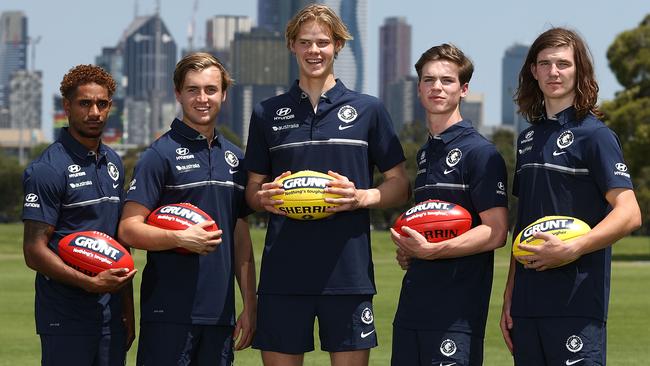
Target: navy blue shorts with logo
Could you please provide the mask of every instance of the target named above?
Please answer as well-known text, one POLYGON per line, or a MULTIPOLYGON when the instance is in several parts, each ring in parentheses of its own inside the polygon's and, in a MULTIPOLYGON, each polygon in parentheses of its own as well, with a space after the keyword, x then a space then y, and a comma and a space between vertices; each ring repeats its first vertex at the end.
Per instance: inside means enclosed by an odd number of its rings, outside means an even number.
POLYGON ((472 337, 470 333, 416 329, 409 329, 393 326, 393 339, 391 365, 396 366, 411 365, 416 366, 453 366, 481 365, 483 358, 483 337, 472 337))
POLYGON ((165 323, 142 323, 140 329, 140 333, 137 357, 137 365, 176 366, 198 365, 231 366, 234 360, 233 337, 234 326, 200 325, 165 323))
POLYGON ((103 335, 40 335, 42 351, 42 366, 57 366, 61 365, 76 366, 124 366, 126 355, 126 340, 124 332, 115 334, 103 335))
POLYGON ((513 321, 513 328, 511 333, 514 349, 514 355, 515 365, 525 366, 548 365, 584 366, 599 365, 605 365, 606 357, 606 326, 604 322, 588 318, 529 318, 515 317, 513 321))
POLYGON ((252 348, 268 351, 290 354, 301 354, 314 350, 314 320, 318 317, 321 349, 328 352, 338 352, 368 349, 377 346, 377 339, 372 308, 372 295, 258 295, 258 306, 257 329, 252 348))

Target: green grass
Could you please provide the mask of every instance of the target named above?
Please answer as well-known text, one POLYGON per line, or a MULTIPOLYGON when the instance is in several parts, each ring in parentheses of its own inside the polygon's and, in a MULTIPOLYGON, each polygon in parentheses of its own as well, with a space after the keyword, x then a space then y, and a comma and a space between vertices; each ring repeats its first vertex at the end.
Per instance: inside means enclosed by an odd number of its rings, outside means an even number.
MULTIPOLYGON (((650 237, 630 237, 615 245, 608 330, 608 365, 637 365, 646 363, 650 358, 650 292, 647 287, 650 282, 650 237)), ((0 228, 0 310, 0 365, 37 365, 40 361, 40 343, 35 331, 33 315, 34 289, 34 273, 25 266, 22 254, 22 224, 2 224, 0 228)), ((374 300, 376 326, 378 330, 379 346, 371 351, 371 365, 389 365, 392 330, 392 320, 395 310, 403 273, 396 264, 394 258, 394 246, 386 232, 375 232, 373 236, 373 252, 378 293, 374 300)), ((508 249, 501 248, 495 257, 495 275, 485 343, 485 366, 498 366, 512 364, 511 358, 503 342, 498 325, 501 309, 501 300, 508 262, 508 249)), ((236 353, 235 365, 262 365, 258 350, 248 349, 236 353)), ((316 344, 317 351, 306 354, 305 365, 329 365, 329 355, 319 350, 320 346, 316 344)), ((252 232, 258 265, 261 258, 264 232, 259 229, 252 232)), ((144 252, 138 251, 135 255, 136 267, 143 268, 145 257, 144 252)), ((135 365, 135 343, 128 355, 128 365, 135 365)), ((137 303, 140 278, 138 274, 135 286, 137 303)))

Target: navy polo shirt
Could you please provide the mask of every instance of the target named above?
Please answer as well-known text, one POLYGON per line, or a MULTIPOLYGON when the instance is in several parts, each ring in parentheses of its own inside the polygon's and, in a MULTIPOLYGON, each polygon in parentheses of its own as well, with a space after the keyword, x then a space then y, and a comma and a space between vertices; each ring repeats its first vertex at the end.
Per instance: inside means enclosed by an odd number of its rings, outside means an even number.
MULTIPOLYGON (((121 212, 124 178, 122 162, 116 153, 105 145, 99 144, 98 154, 86 148, 70 135, 67 128, 63 128, 57 141, 52 144, 34 161, 26 169, 23 176, 24 198, 22 219, 42 222, 55 227, 48 246, 56 253, 58 241, 63 237, 74 232, 96 230, 115 237, 121 212)), ((121 320, 122 306, 119 294, 98 294, 86 292, 80 288, 64 284, 37 273, 35 282, 36 292, 35 311, 37 333, 42 334, 67 335, 104 334, 124 331, 121 320)))
MULTIPOLYGON (((394 325, 405 328, 459 331, 483 336, 487 314, 493 275, 493 251, 463 257, 433 260, 413 259, 404 277, 394 325)), ((507 174, 504 161, 493 144, 480 135, 472 126, 470 121, 464 120, 451 126, 438 136, 429 138, 416 155, 418 169, 415 184, 415 201, 420 202, 431 199, 443 200, 457 204, 468 210, 472 216, 472 228, 481 224, 479 213, 495 207, 507 207, 507 174)))
MULTIPOLYGON (((593 228, 612 210, 604 196, 608 191, 615 188, 632 188, 632 182, 623 158, 620 144, 616 135, 600 121, 590 114, 581 121, 576 120, 575 109, 571 107, 557 114, 556 119, 545 119, 523 131, 517 140, 517 161, 512 193, 520 198, 514 237, 525 227, 541 217, 551 215, 564 215, 580 218, 593 228)), ((574 262, 557 268, 539 272, 526 269, 517 262, 511 312, 512 316, 540 317, 544 316, 561 317, 566 316, 589 317, 605 321, 609 297, 611 262, 611 246, 583 256, 574 262)))
POLYGON ((222 242, 216 250, 205 256, 193 254, 179 254, 173 251, 148 251, 141 286, 141 318, 143 322, 164 322, 211 325, 234 325, 234 288, 233 284, 234 230, 237 219, 246 216, 250 211, 245 205, 244 192, 246 181, 246 174, 241 168, 242 151, 235 145, 223 137, 215 135, 210 148, 206 138, 177 118, 171 125, 171 129, 144 151, 134 170, 134 175, 127 193, 127 201, 137 202, 152 211, 158 207, 166 204, 188 202, 200 208, 212 217, 222 231, 222 242))
MULTIPOLYGON (((360 190, 373 187, 373 172, 375 165, 383 173, 405 160, 403 150, 393 129, 390 117, 383 106, 376 98, 349 90, 338 80, 336 85, 322 95, 315 113, 307 95, 303 93, 296 82, 287 93, 266 100, 256 106, 251 118, 246 155, 246 169, 258 174, 268 175, 273 179, 288 170, 295 172, 307 169, 326 173, 329 169, 348 177, 360 190)), ((323 220, 299 221, 276 215, 270 215, 262 263, 258 293, 266 294, 375 294, 375 289, 369 230, 369 209, 359 209, 333 215, 323 220)))

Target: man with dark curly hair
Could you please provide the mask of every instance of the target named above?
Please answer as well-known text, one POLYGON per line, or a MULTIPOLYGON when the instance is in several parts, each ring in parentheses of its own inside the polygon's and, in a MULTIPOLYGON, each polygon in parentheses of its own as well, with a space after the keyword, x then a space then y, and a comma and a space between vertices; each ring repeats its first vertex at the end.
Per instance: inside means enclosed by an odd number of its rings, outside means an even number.
POLYGON ((36 295, 35 307, 36 327, 41 339, 42 353, 42 365, 124 365, 126 354, 134 338, 134 318, 131 280, 136 272, 124 268, 106 270, 93 277, 80 272, 65 264, 56 254, 57 243, 63 237, 74 232, 96 230, 115 237, 122 207, 124 174, 121 160, 113 150, 101 143, 101 136, 112 104, 111 97, 115 90, 115 81, 105 70, 92 65, 77 65, 64 76, 60 89, 69 126, 62 129, 57 140, 26 168, 23 179, 25 196, 23 209, 24 233, 23 249, 27 266, 36 271, 35 289, 36 295), (72 347, 74 351, 62 352, 72 347))

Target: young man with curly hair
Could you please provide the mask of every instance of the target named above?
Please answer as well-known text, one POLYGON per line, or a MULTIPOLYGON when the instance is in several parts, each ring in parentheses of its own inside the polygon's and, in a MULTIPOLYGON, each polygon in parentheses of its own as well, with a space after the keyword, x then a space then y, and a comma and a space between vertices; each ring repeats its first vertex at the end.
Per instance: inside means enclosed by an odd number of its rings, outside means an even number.
POLYGON ((57 140, 26 168, 23 181, 25 197, 22 217, 24 222, 24 255, 27 266, 36 271, 36 292, 35 311, 37 332, 40 336, 42 349, 42 365, 115 366, 125 364, 125 356, 134 338, 134 317, 131 281, 136 272, 125 269, 109 269, 93 277, 82 273, 65 264, 56 254, 57 243, 63 237, 74 232, 94 230, 116 237, 118 223, 122 207, 124 174, 121 160, 115 152, 100 141, 112 103, 111 98, 115 90, 115 83, 110 74, 98 67, 90 65, 80 65, 73 68, 64 76, 60 89, 69 126, 62 129, 57 140), (71 347, 75 348, 73 352, 61 352, 71 347))

